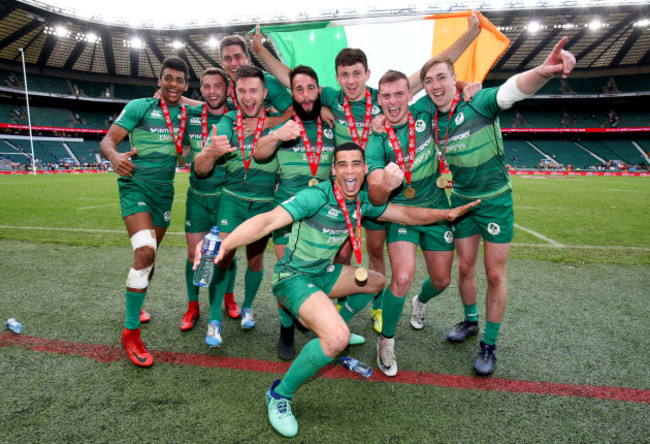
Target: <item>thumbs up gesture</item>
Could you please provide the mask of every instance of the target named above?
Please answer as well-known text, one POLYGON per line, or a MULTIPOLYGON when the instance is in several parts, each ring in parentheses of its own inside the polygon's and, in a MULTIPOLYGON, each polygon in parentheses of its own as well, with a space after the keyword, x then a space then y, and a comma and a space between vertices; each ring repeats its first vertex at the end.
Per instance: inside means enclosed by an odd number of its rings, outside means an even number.
POLYGON ((218 135, 217 126, 213 124, 212 127, 212 131, 208 143, 202 150, 202 152, 204 151, 211 156, 215 160, 228 153, 232 152, 237 148, 231 146, 230 141, 227 136, 223 135, 218 135))

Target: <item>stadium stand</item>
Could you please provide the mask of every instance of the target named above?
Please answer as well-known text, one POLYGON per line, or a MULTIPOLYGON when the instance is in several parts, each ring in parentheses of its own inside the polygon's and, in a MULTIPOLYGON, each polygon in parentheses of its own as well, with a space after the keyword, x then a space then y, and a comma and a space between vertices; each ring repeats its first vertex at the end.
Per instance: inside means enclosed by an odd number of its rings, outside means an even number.
POLYGON ((598 156, 603 158, 607 161, 618 160, 634 165, 642 164, 646 164, 645 159, 636 147, 628 140, 582 140, 579 144, 598 156))
POLYGON ((28 74, 27 79, 29 90, 62 94, 72 94, 74 93, 68 80, 63 78, 59 78, 50 76, 45 76, 32 74, 28 74))
POLYGON ((86 140, 82 142, 66 142, 66 144, 80 163, 86 162, 91 163, 96 162, 96 154, 99 154, 99 145, 98 141, 90 140, 86 140))
POLYGON ((544 156, 532 146, 528 141, 522 140, 506 140, 504 142, 506 159, 506 163, 515 168, 532 168, 536 167, 544 156))
POLYGON ((562 141, 558 140, 535 140, 531 142, 543 152, 556 161, 565 166, 572 165, 580 167, 588 167, 602 163, 601 161, 575 143, 567 140, 562 141))
POLYGON ((152 82, 152 86, 129 85, 114 83, 114 96, 117 98, 127 99, 131 100, 136 98, 149 97, 153 96, 155 89, 152 82))

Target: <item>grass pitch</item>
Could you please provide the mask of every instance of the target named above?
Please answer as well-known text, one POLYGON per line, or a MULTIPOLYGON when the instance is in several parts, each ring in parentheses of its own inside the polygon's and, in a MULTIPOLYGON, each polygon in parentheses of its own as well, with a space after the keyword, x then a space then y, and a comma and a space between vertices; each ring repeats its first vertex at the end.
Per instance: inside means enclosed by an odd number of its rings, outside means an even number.
MULTIPOLYGON (((229 359, 246 358, 268 363, 269 370, 253 371, 157 362, 151 369, 139 369, 124 359, 107 362, 60 350, 41 351, 0 342, 0 442, 174 442, 183 441, 284 442, 268 423, 263 397, 272 380, 282 376, 275 372, 278 320, 269 282, 274 256, 269 250, 265 262, 266 275, 254 306, 258 325, 253 331, 242 331, 237 321, 224 318, 223 347, 209 350, 203 342, 207 324, 207 296, 201 292, 202 315, 193 331, 181 332, 177 326, 187 304, 183 268, 186 252, 183 222, 187 175, 179 175, 171 226, 163 242, 145 306, 153 315, 153 320, 142 328, 143 339, 151 350, 229 359)), ((513 177, 516 231, 509 267, 509 300, 497 350, 497 368, 491 380, 526 381, 637 389, 650 392, 650 365, 648 361, 650 264, 648 179, 603 177, 537 179, 513 177)), ((0 247, 2 254, 0 289, 0 318, 17 317, 24 325, 23 336, 117 348, 124 317, 124 282, 133 255, 119 212, 115 174, 0 177, 0 247)), ((648 439, 649 403, 593 399, 577 396, 549 395, 454 388, 392 381, 316 377, 301 386, 294 398, 293 410, 301 427, 296 442, 639 442, 648 439)), ((454 377, 473 377, 471 366, 476 355, 479 337, 462 344, 447 344, 445 334, 463 316, 455 284, 428 305, 425 330, 415 332, 407 322, 412 310, 407 300, 396 334, 396 351, 400 372, 423 372, 454 377)), ((376 337, 366 310, 352 320, 351 330, 367 337, 367 344, 350 348, 344 352, 374 366, 376 337)), ((244 261, 241 251, 236 300, 242 301, 244 261)), ((420 263, 409 299, 426 275, 420 263)), ((297 350, 313 336, 296 333, 297 350)), ((479 294, 485 293, 485 280, 479 274, 479 294)), ((479 312, 484 320, 484 297, 479 297, 479 312)))

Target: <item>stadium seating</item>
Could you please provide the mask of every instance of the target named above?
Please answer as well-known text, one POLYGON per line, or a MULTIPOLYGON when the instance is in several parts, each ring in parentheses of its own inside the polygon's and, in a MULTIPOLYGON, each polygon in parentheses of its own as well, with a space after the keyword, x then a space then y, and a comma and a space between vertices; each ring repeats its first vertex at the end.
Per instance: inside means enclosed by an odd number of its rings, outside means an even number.
POLYGON ((537 166, 543 157, 544 156, 540 153, 526 141, 522 140, 509 140, 505 139, 504 142, 506 159, 506 163, 515 168, 533 168, 537 166))
POLYGON ((131 100, 137 98, 148 97, 152 97, 156 89, 152 86, 131 85, 121 84, 116 83, 114 86, 114 96, 117 98, 127 99, 131 100))
POLYGON ((96 156, 99 152, 99 145, 98 141, 90 140, 86 140, 82 142, 66 142, 66 144, 80 163, 89 162, 87 163, 92 163, 96 162, 96 156))
POLYGON ((566 140, 562 141, 554 140, 534 140, 532 143, 552 158, 564 166, 571 165, 582 168, 582 167, 596 165, 601 163, 598 159, 583 149, 574 142, 566 140))
POLYGON ((610 140, 606 141, 600 140, 582 140, 580 144, 595 154, 603 158, 607 161, 614 160, 621 160, 624 162, 635 165, 641 163, 646 164, 645 160, 637 148, 633 145, 631 141, 625 140, 610 140))

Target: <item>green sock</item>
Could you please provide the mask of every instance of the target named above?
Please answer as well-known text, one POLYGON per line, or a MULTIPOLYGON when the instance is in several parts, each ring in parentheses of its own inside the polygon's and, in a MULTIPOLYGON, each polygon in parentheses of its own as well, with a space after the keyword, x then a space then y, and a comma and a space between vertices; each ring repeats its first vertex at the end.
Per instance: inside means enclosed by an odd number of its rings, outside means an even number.
POLYGON ((244 301, 241 308, 251 308, 254 299, 261 284, 263 276, 263 269, 260 271, 253 271, 248 266, 245 275, 245 296, 244 301))
POLYGON ((378 293, 372 301, 372 308, 373 310, 382 309, 383 305, 383 296, 384 292, 382 289, 382 292, 378 293))
POLYGON ((185 269, 186 285, 187 289, 188 299, 189 302, 193 302, 198 301, 199 297, 199 287, 193 284, 193 278, 194 276, 193 263, 188 261, 187 260, 185 269))
POLYGON ((488 320, 486 323, 482 339, 483 342, 489 345, 495 345, 498 338, 499 330, 502 323, 494 323, 488 320))
POLYGON ((210 321, 216 320, 222 323, 222 317, 221 308, 226 288, 228 283, 229 269, 225 269, 215 266, 213 278, 209 287, 208 286, 208 291, 210 306, 210 321))
POLYGON ((477 322, 478 320, 478 315, 477 304, 475 303, 473 304, 467 305, 463 304, 465 319, 466 320, 472 322, 477 322))
POLYGON ((333 359, 324 354, 319 338, 315 338, 306 344, 285 375, 281 382, 274 391, 280 395, 291 399, 298 386, 311 376, 318 372, 324 366, 333 361, 333 359))
POLYGON ((432 286, 429 276, 424 281, 420 289, 419 298, 421 302, 426 303, 433 298, 440 294, 445 290, 439 290, 432 286))
POLYGON ((278 307, 278 311, 282 327, 291 327, 293 324, 293 316, 284 309, 279 306, 278 307))
POLYGON ((341 309, 339 313, 346 323, 347 324, 354 315, 366 307, 366 306, 375 295, 371 294, 363 293, 359 293, 348 296, 348 297, 346 302, 342 304, 341 309))
POLYGON ((382 335, 388 338, 393 337, 404 305, 405 297, 398 297, 393 294, 388 286, 387 286, 384 292, 383 299, 384 297, 383 303, 384 307, 383 312, 383 318, 382 335))
POLYGON ((237 261, 236 256, 233 260, 233 261, 229 270, 229 277, 228 286, 226 292, 227 293, 233 293, 236 279, 237 271, 237 261))
POLYGON ((140 325, 140 312, 143 305, 146 294, 146 290, 142 293, 137 293, 126 290, 125 294, 126 298, 126 310, 125 327, 132 330, 137 329, 140 325))

